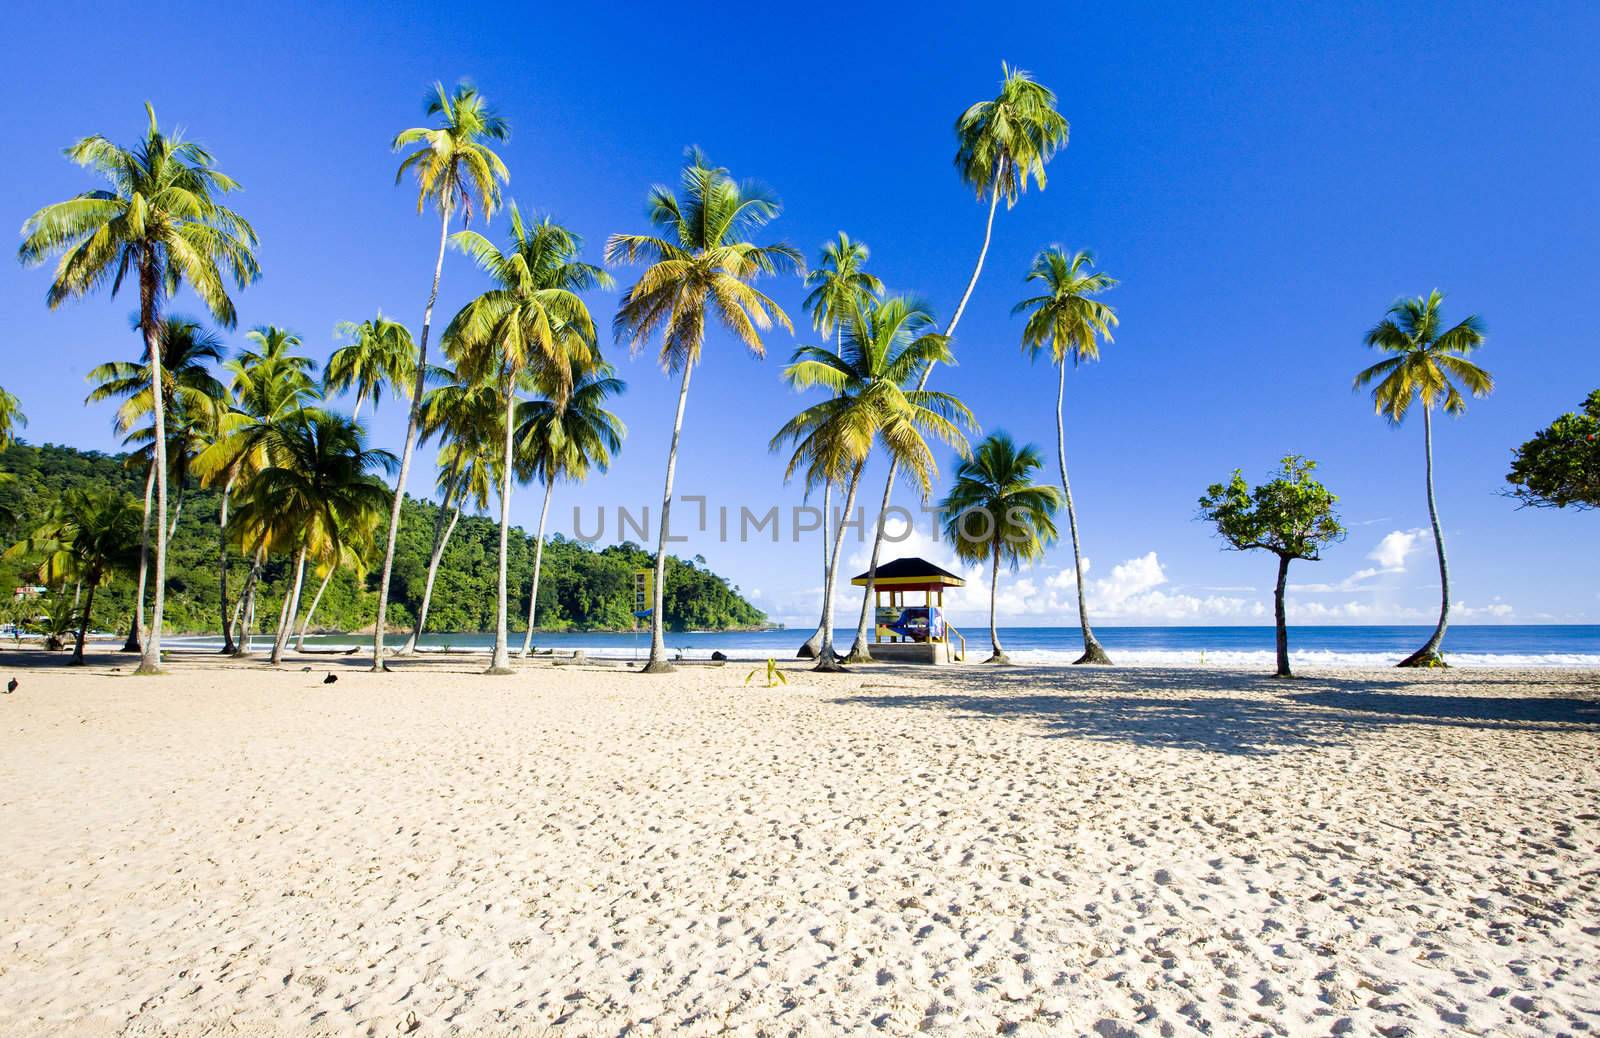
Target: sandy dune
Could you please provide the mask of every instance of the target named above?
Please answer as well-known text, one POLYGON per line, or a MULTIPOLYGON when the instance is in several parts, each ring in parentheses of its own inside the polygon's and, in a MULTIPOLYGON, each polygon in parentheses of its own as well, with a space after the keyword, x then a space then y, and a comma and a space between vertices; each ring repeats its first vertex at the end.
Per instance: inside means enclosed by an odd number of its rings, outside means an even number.
POLYGON ((1292 683, 1214 671, 871 668, 825 681, 797 670, 788 689, 744 688, 742 665, 646 679, 621 670, 531 667, 514 678, 479 678, 468 659, 426 661, 378 678, 351 660, 316 657, 314 673, 182 659, 165 680, 132 679, 125 658, 76 672, 0 653, 0 676, 20 676, 18 694, 0 698, 0 1034, 750 1034, 1074 1035, 1559 1034, 1600 1029, 1600 675, 1577 673, 1320 674, 1292 683))

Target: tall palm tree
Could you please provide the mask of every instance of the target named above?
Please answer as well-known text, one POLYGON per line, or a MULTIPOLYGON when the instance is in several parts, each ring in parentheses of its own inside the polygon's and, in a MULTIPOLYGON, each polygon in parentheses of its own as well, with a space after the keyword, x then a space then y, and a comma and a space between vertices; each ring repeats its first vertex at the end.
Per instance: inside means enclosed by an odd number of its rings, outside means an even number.
MULTIPOLYGON (((151 506, 158 484, 157 457, 165 459, 176 439, 183 443, 184 415, 192 419, 210 410, 224 391, 209 367, 221 361, 225 349, 220 338, 190 318, 170 315, 157 319, 157 368, 147 361, 112 361, 94 367, 86 377, 93 387, 85 399, 85 404, 121 399, 113 427, 128 441, 148 444, 143 460, 145 479, 143 528, 134 612, 123 651, 140 653, 149 562, 151 506), (151 391, 158 381, 162 389, 159 396, 151 391), (165 434, 157 448, 157 430, 165 434), (169 424, 179 435, 169 435, 169 424)), ((163 476, 170 481, 174 473, 169 460, 163 476)))
POLYGON ((749 237, 780 215, 781 205, 777 198, 755 182, 734 182, 726 169, 712 166, 699 148, 689 148, 678 195, 662 184, 651 188, 647 203, 650 220, 662 235, 613 234, 605 245, 607 263, 651 263, 625 295, 613 324, 619 341, 626 339, 635 352, 655 333, 661 333, 660 361, 669 374, 682 373, 669 448, 655 562, 651 647, 644 674, 672 671, 666 659, 663 610, 666 547, 675 468, 691 374, 700 357, 708 314, 715 317, 757 357, 764 355, 761 333, 777 324, 792 333, 792 323, 780 307, 751 284, 757 278, 786 271, 803 271, 803 257, 789 244, 757 245, 749 237))
POLYGON ((1467 358, 1486 341, 1483 324, 1475 314, 1446 329, 1442 312, 1443 296, 1436 288, 1428 296, 1401 299, 1390 307, 1387 317, 1367 333, 1365 343, 1390 355, 1359 373, 1353 382, 1356 390, 1371 384, 1375 411, 1396 427, 1401 424, 1415 401, 1423 406, 1426 498, 1437 554, 1441 585, 1441 610, 1436 628, 1424 645, 1399 664, 1404 667, 1445 665, 1440 650, 1448 623, 1450 601, 1448 564, 1434 493, 1431 413, 1436 405, 1452 416, 1464 413, 1466 406, 1462 388, 1475 397, 1487 397, 1494 388, 1493 376, 1467 358))
POLYGON ((1057 536, 1053 517, 1063 497, 1054 487, 1034 483, 1035 473, 1042 463, 1038 449, 1031 443, 1020 447, 1003 431, 987 436, 956 472, 954 485, 939 506, 945 532, 958 558, 973 563, 991 562, 990 627, 992 654, 986 663, 1003 665, 1010 662, 998 639, 996 614, 998 585, 1002 560, 1014 571, 1022 561, 1037 559, 1057 536))
POLYGON ((1064 434, 1064 390, 1068 358, 1074 367, 1100 359, 1099 341, 1113 342, 1110 329, 1119 323, 1114 309, 1094 297, 1114 287, 1118 282, 1104 273, 1093 271, 1093 254, 1081 250, 1069 255, 1057 245, 1038 253, 1025 281, 1040 283, 1044 291, 1015 305, 1012 314, 1028 313, 1022 337, 1023 347, 1034 360, 1048 344, 1053 363, 1058 367, 1057 418, 1059 470, 1073 550, 1075 582, 1084 652, 1074 663, 1111 665, 1111 660, 1095 636, 1088 617, 1078 523, 1067 470, 1064 434))
MULTIPOLYGON (((1045 166, 1057 151, 1068 145, 1070 123, 1056 110, 1056 95, 1022 70, 1003 64, 1001 90, 995 98, 973 104, 960 115, 954 127, 959 146, 954 161, 961 179, 981 200, 987 195, 989 202, 983 241, 974 270, 945 330, 946 337, 953 337, 984 266, 999 200, 1003 197, 1011 209, 1031 181, 1042 191, 1046 185, 1045 166)), ((863 662, 871 659, 867 638, 870 610, 874 597, 876 572, 883 542, 884 523, 896 474, 892 463, 880 507, 856 638, 850 656, 863 662)), ((933 365, 924 370, 918 389, 925 388, 933 365)))
POLYGON ((296 645, 296 652, 303 652, 315 613, 330 583, 341 569, 348 569, 354 573, 358 580, 364 578, 369 569, 369 563, 375 552, 377 532, 383 518, 381 511, 367 508, 352 515, 341 514, 337 516, 341 524, 337 538, 321 541, 315 546, 318 550, 317 570, 323 577, 300 624, 296 645))
POLYGON ((566 377, 570 385, 564 405, 545 392, 517 405, 515 466, 522 481, 537 479, 544 487, 531 576, 528 617, 521 653, 524 658, 531 654, 547 518, 554 485, 559 481, 583 482, 591 471, 607 472, 612 456, 620 451, 627 427, 605 405, 626 389, 610 364, 598 363, 566 377))
POLYGON ((363 322, 342 322, 335 329, 336 336, 352 340, 331 354, 324 370, 322 388, 324 396, 330 396, 355 387, 355 404, 350 418, 357 421, 363 404, 370 399, 376 409, 386 385, 403 397, 408 397, 416 383, 417 350, 409 331, 403 324, 383 317, 381 311, 376 317, 363 322))
MULTIPOLYGON (((933 316, 921 303, 901 296, 879 301, 870 296, 858 301, 845 322, 838 353, 816 345, 799 347, 782 377, 797 389, 823 387, 834 396, 802 411, 781 428, 769 444, 774 449, 794 443, 785 478, 804 468, 807 485, 830 480, 845 486, 845 516, 853 510, 861 472, 874 443, 880 443, 891 459, 914 477, 924 495, 930 490, 938 467, 924 437, 927 433, 965 453, 966 441, 955 421, 973 426, 971 412, 952 395, 907 388, 930 363, 951 360, 946 337, 933 331, 933 316)), ((822 641, 817 651, 817 671, 841 670, 833 647, 833 621, 837 567, 843 544, 844 523, 835 528, 825 575, 822 611, 822 641)))
POLYGON ((293 577, 273 645, 272 664, 280 663, 293 632, 308 554, 319 548, 334 557, 349 544, 352 529, 358 529, 389 506, 389 486, 375 473, 392 471, 397 462, 391 452, 366 448, 363 429, 346 417, 308 408, 282 425, 266 465, 254 476, 238 512, 241 523, 267 532, 272 541, 293 547, 293 577))
POLYGON ((426 624, 437 574, 444 552, 459 520, 463 504, 470 501, 478 512, 487 509, 493 488, 501 483, 498 475, 500 451, 493 446, 500 417, 499 395, 495 386, 461 381, 455 372, 443 370, 444 383, 426 394, 421 434, 423 442, 436 433, 441 436, 436 483, 442 498, 436 511, 430 554, 423 594, 411 634, 395 654, 402 657, 413 652, 426 624))
MULTIPOLYGON (((865 243, 851 240, 845 232, 839 231, 835 240, 823 244, 818 264, 806 275, 805 284, 812 289, 803 303, 812 320, 813 328, 825 337, 836 336, 836 352, 842 352, 843 325, 846 319, 869 298, 880 298, 884 291, 883 282, 863 268, 871 253, 865 243)), ((831 557, 828 527, 833 480, 823 478, 823 516, 821 525, 824 571, 828 570, 831 557)), ((797 651, 798 658, 815 658, 827 638, 819 618, 819 628, 797 651)))
POLYGON ((407 431, 400 459, 381 572, 374 634, 373 671, 384 671, 384 641, 391 579, 406 481, 419 434, 432 314, 437 297, 452 216, 459 210, 465 225, 479 209, 487 220, 500 203, 500 183, 509 181, 509 171, 488 143, 508 140, 510 124, 495 112, 476 89, 463 82, 450 94, 436 81, 426 105, 427 115, 439 117, 440 126, 407 128, 394 138, 394 150, 417 146, 400 164, 396 177, 398 185, 409 171, 418 179, 418 214, 431 203, 440 212, 440 236, 437 257, 419 339, 407 431))
POLYGON ((495 286, 472 300, 452 320, 444 336, 446 349, 465 378, 492 383, 500 389, 504 431, 500 494, 501 503, 496 636, 488 674, 509 674, 507 561, 511 487, 515 471, 514 456, 517 390, 527 381, 542 388, 557 407, 564 407, 572 390, 572 371, 597 361, 593 318, 578 293, 612 283, 606 271, 576 259, 583 243, 577 235, 547 217, 526 224, 513 201, 510 210, 511 233, 508 248, 502 251, 473 230, 457 233, 455 240, 495 282, 495 286))
POLYGON ((6 449, 14 442, 16 430, 27 426, 27 419, 21 410, 19 400, 0 386, 0 450, 6 449))
POLYGON ((141 511, 135 499, 124 493, 103 488, 69 490, 59 499, 33 534, 6 551, 6 557, 44 556, 39 569, 40 580, 48 584, 73 580, 88 593, 77 615, 78 629, 72 664, 83 665, 86 636, 91 623, 95 591, 119 575, 131 572, 139 562, 141 511))
MULTIPOLYGON (((82 139, 67 150, 68 158, 106 178, 110 189, 91 190, 39 210, 23 224, 19 258, 30 265, 60 255, 46 299, 52 310, 71 297, 85 295, 109 281, 113 297, 129 275, 136 277, 139 295, 139 328, 144 338, 152 374, 160 374, 160 309, 182 283, 190 287, 220 325, 231 329, 237 318, 225 284, 230 279, 241 289, 258 277, 255 232, 243 218, 218 200, 238 185, 215 168, 211 154, 196 143, 160 131, 153 108, 147 103, 148 129, 143 139, 130 150, 97 135, 82 139)), ((166 436, 161 394, 152 396, 156 460, 156 542, 154 595, 150 636, 145 641, 138 673, 149 674, 160 671, 160 637, 164 611, 166 544, 166 436)))

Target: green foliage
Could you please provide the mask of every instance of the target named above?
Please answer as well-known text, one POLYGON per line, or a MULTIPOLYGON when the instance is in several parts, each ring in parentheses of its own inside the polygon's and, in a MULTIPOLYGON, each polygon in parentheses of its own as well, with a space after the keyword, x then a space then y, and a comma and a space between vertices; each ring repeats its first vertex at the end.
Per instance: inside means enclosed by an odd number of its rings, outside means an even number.
MULTIPOLYGON (((546 543, 539 590, 541 628, 559 630, 628 630, 632 628, 632 573, 653 564, 653 556, 631 542, 598 550, 557 535, 546 543)), ((35 528, 67 491, 98 487, 142 495, 144 473, 127 468, 123 457, 53 445, 38 447, 18 442, 0 454, 0 472, 15 477, 0 483, 0 506, 10 506, 17 518, 0 520, 0 542, 11 544, 35 528)), ((220 496, 215 490, 190 487, 169 548, 167 622, 170 630, 206 634, 218 632, 217 527, 220 496)), ((483 631, 493 629, 498 524, 482 516, 464 515, 440 566, 429 625, 431 631, 483 631)), ((664 619, 673 630, 715 630, 766 626, 766 618, 721 577, 703 567, 669 556, 666 568, 664 619)), ((397 626, 407 625, 422 596, 436 504, 405 499, 394 573, 397 626)), ((375 622, 376 573, 363 578, 342 568, 330 583, 317 612, 318 627, 354 632, 375 622)), ((125 628, 132 609, 133 581, 122 577, 99 590, 94 609, 102 627, 125 628)), ((264 567, 258 609, 259 617, 274 617, 293 577, 289 558, 274 555, 264 567)), ((525 616, 534 542, 520 528, 512 527, 508 553, 513 592, 525 616)), ((0 559, 0 596, 22 583, 32 584, 40 559, 0 559)), ((229 582, 237 595, 249 566, 235 554, 230 561, 229 582)))
POLYGON ((1508 493, 1526 506, 1570 508, 1582 510, 1600 507, 1600 388, 1588 394, 1581 414, 1566 413, 1516 449, 1511 468, 1506 478, 1513 487, 1508 493))
POLYGON ((953 486, 939 507, 945 534, 957 556, 968 562, 1007 561, 1014 570, 1020 562, 1038 558, 1058 534, 1053 520, 1063 495, 1054 487, 1034 483, 1035 474, 1042 464, 1038 449, 1031 444, 1017 446, 1007 433, 997 431, 979 443, 972 457, 958 468, 953 486))
POLYGON ((16 397, 0 387, 0 451, 9 446, 14 440, 15 430, 27 426, 27 419, 20 409, 20 404, 16 397))
POLYGON ((1345 532, 1334 510, 1338 499, 1312 476, 1316 462, 1289 454, 1273 480, 1251 489, 1237 469, 1228 483, 1212 484, 1200 500, 1200 518, 1213 522, 1229 547, 1238 550, 1265 549, 1283 558, 1317 560, 1322 546, 1343 539, 1345 532))
POLYGON ((1045 165, 1057 150, 1067 145, 1070 127, 1067 120, 1056 110, 1056 95, 1025 72, 1002 63, 1003 80, 1000 92, 994 99, 973 104, 958 118, 955 129, 959 144, 955 164, 963 180, 980 198, 992 191, 996 197, 1005 197, 1010 208, 1031 179, 1041 191, 1046 186, 1045 165))
POLYGON ((772 688, 779 684, 788 685, 787 677, 778 666, 775 659, 770 657, 766 660, 764 668, 755 668, 747 674, 744 684, 748 685, 759 675, 764 673, 767 688, 772 688))
POLYGON ((1420 399, 1428 412, 1440 404, 1449 415, 1463 414, 1466 404, 1460 389, 1463 385, 1473 397, 1486 397, 1494 388, 1493 376, 1467 358, 1486 341, 1482 321, 1474 314, 1446 330, 1442 313, 1443 295, 1436 289, 1427 296, 1399 300, 1390 309, 1387 317, 1366 334, 1366 344, 1390 356, 1357 374, 1353 385, 1357 390, 1372 383, 1375 410, 1393 424, 1401 424, 1413 402, 1420 399))

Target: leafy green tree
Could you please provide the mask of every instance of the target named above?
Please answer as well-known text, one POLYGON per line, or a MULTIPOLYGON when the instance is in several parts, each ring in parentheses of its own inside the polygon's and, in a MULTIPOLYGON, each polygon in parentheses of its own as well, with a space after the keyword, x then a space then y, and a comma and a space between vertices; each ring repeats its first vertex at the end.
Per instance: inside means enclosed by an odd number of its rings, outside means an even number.
POLYGON ((1443 295, 1436 289, 1427 296, 1399 300, 1389 309, 1387 317, 1366 334, 1366 345, 1388 354, 1387 358, 1361 371, 1354 380, 1355 390, 1370 385, 1376 412, 1396 427, 1401 424, 1415 402, 1422 402, 1424 426, 1426 497, 1441 579, 1441 610, 1436 628, 1424 645, 1400 663, 1402 667, 1445 666, 1440 651, 1448 623, 1450 603, 1449 568, 1434 494, 1432 428, 1432 412, 1437 405, 1448 414, 1459 416, 1466 408, 1462 387, 1474 397, 1486 397, 1495 388, 1492 376, 1468 357, 1486 341, 1482 323, 1476 314, 1447 329, 1442 314, 1443 295))
MULTIPOLYGON (((863 269, 871 253, 865 243, 852 240, 845 232, 839 231, 835 240, 823 244, 818 264, 805 276, 805 284, 812 289, 803 304, 811 318, 813 328, 825 337, 836 336, 836 352, 843 352, 843 328, 848 317, 869 300, 881 298, 885 289, 879 278, 863 269)), ((831 541, 828 531, 834 480, 824 477, 821 481, 823 490, 821 533, 825 579, 831 565, 831 541)), ((829 637, 820 618, 817 630, 798 650, 797 658, 816 658, 829 637)))
POLYGON ((1039 283, 1044 291, 1015 305, 1013 314, 1028 313, 1021 341, 1032 359, 1048 346, 1054 364, 1058 367, 1057 418, 1059 470, 1073 549, 1074 573, 1084 652, 1074 663, 1111 665, 1111 660, 1094 635, 1088 616, 1079 530, 1067 469, 1064 430, 1064 394, 1068 359, 1074 368, 1100 358, 1099 340, 1112 341, 1110 329, 1118 323, 1114 309, 1095 297, 1115 286, 1118 282, 1104 273, 1093 271, 1093 256, 1084 250, 1069 255, 1057 245, 1038 253, 1026 280, 1039 283))
MULTIPOLYGON (((930 435, 966 454, 967 444, 957 422, 974 425, 970 411, 950 394, 908 388, 927 364, 950 359, 947 338, 933 331, 933 317, 923 304, 905 297, 891 297, 880 302, 869 297, 853 309, 840 339, 840 354, 819 346, 799 347, 782 377, 797 389, 820 387, 833 393, 831 398, 808 407, 784 424, 769 444, 774 449, 793 443, 785 479, 804 469, 807 487, 826 480, 845 486, 844 516, 853 510, 861 471, 875 443, 880 444, 895 465, 911 475, 926 496, 938 469, 925 437, 930 435)), ((837 566, 842 549, 844 526, 841 522, 834 533, 824 584, 821 629, 824 636, 817 652, 817 671, 840 670, 832 642, 837 566)))
POLYGON ((1005 561, 1014 572, 1022 562, 1037 560, 1057 537, 1054 516, 1063 498, 1056 488, 1035 483, 1035 472, 1043 465, 1038 449, 1030 443, 1019 447, 1005 432, 997 432, 986 437, 956 471, 954 484, 939 506, 944 531, 958 558, 971 563, 991 563, 990 628, 992 655, 985 663, 1003 665, 1011 662, 998 641, 996 610, 1001 564, 1005 561))
POLYGON ((636 352, 654 334, 661 334, 660 360, 669 374, 682 373, 668 455, 656 557, 651 647, 644 673, 669 672, 664 639, 665 551, 676 462, 691 374, 700 357, 708 314, 716 318, 757 357, 765 355, 761 334, 775 323, 791 333, 792 325, 781 307, 750 284, 761 276, 803 269, 803 257, 789 244, 755 245, 749 238, 779 215, 782 207, 776 197, 755 182, 736 183, 724 168, 711 166, 703 152, 691 147, 682 176, 682 194, 677 196, 663 184, 651 188, 648 201, 650 219, 663 236, 613 234, 606 244, 607 263, 647 261, 651 264, 625 295, 614 322, 619 340, 626 338, 636 352))
POLYGON ((509 139, 510 125, 492 109, 477 90, 463 82, 451 94, 437 81, 425 107, 428 115, 439 117, 440 126, 407 128, 396 136, 392 145, 396 151, 415 146, 396 172, 397 185, 410 171, 419 183, 417 210, 420 215, 430 203, 439 211, 441 223, 438 253, 420 335, 406 436, 400 457, 380 579, 374 633, 372 670, 384 671, 384 643, 395 550, 411 460, 419 436, 432 314, 437 297, 452 216, 459 210, 465 225, 479 209, 487 220, 500 203, 500 183, 509 181, 509 171, 488 144, 509 139))
POLYGON ((493 280, 496 286, 473 299, 453 318, 444 335, 445 349, 465 377, 498 386, 504 433, 500 491, 501 523, 496 638, 488 674, 510 674, 508 640, 508 544, 515 441, 517 389, 526 382, 545 392, 556 406, 564 408, 572 391, 573 370, 597 361, 595 326, 579 292, 611 284, 609 274, 576 258, 583 242, 575 233, 547 218, 526 224, 513 201, 510 212, 510 242, 504 252, 474 231, 460 231, 455 240, 493 280))
POLYGON ((16 397, 0 387, 0 450, 4 450, 14 442, 16 430, 27 426, 27 419, 21 410, 20 403, 16 397))
POLYGON ((1271 481, 1251 489, 1238 469, 1229 482, 1212 484, 1200 500, 1200 518, 1213 523, 1229 548, 1236 550, 1266 550, 1278 556, 1278 568, 1274 596, 1276 635, 1276 675, 1291 678, 1285 604, 1285 593, 1290 562, 1295 559, 1319 561, 1322 547, 1343 539, 1345 532, 1335 511, 1337 498, 1312 476, 1317 463, 1295 455, 1287 455, 1271 481))
MULTIPOLYGON (((1057 151, 1067 146, 1070 128, 1067 120, 1058 112, 1056 95, 1025 72, 1003 63, 1001 89, 995 98, 973 104, 955 122, 958 147, 954 163, 963 182, 981 200, 987 195, 989 202, 983 242, 973 272, 944 332, 951 341, 981 274, 990 244, 998 201, 1004 197, 1010 210, 1032 181, 1042 192, 1046 185, 1045 166, 1057 151)), ((881 501, 852 658, 869 659, 868 623, 875 590, 875 578, 884 538, 884 523, 897 473, 892 463, 881 501)), ((924 390, 934 367, 930 364, 923 372, 916 388, 924 390)))
POLYGON ((1513 488, 1509 494, 1526 506, 1589 509, 1600 507, 1600 388, 1587 395, 1581 414, 1565 413, 1516 449, 1511 468, 1506 478, 1513 488))
POLYGON ((601 363, 562 380, 566 398, 563 404, 547 394, 517 404, 515 466, 522 481, 537 479, 545 488, 535 540, 527 625, 520 654, 525 658, 531 654, 539 591, 548 512, 554 486, 558 481, 583 482, 592 471, 607 472, 612 457, 620 451, 627 427, 606 406, 610 399, 621 395, 626 386, 609 364, 601 363))
MULTIPOLYGON (((136 278, 139 294, 138 326, 144 338, 152 375, 160 376, 160 312, 163 302, 186 283, 223 327, 233 328, 236 314, 225 284, 230 278, 242 289, 258 277, 255 232, 245 220, 218 200, 238 186, 215 168, 211 154, 197 144, 160 132, 153 108, 147 103, 148 128, 145 137, 132 149, 120 147, 100 135, 83 138, 66 151, 69 158, 105 177, 110 189, 91 190, 39 210, 23 224, 19 258, 35 265, 54 255, 60 255, 46 299, 52 310, 71 297, 86 295, 109 281, 113 297, 129 275, 136 278)), ((156 461, 156 538, 154 591, 150 635, 145 639, 139 674, 158 673, 165 599, 167 499, 166 437, 162 393, 151 395, 156 461)))
POLYGON ((83 665, 86 636, 91 622, 96 590, 120 575, 131 573, 139 562, 141 507, 128 493, 107 489, 73 491, 61 498, 34 534, 10 548, 6 555, 42 556, 38 577, 48 585, 73 581, 87 592, 82 608, 76 612, 78 627, 72 664, 83 665))
POLYGON ((332 352, 325 367, 322 383, 323 396, 330 396, 355 388, 355 405, 350 418, 357 421, 363 404, 370 399, 375 409, 380 401, 385 386, 407 398, 415 386, 417 374, 417 349, 407 328, 402 324, 379 315, 364 322, 342 322, 336 328, 336 335, 352 341, 332 352))

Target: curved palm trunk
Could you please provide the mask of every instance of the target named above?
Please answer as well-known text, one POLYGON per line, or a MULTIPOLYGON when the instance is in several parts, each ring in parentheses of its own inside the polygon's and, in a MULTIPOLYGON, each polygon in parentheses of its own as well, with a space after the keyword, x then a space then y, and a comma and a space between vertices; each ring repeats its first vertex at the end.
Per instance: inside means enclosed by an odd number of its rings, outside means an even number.
POLYGON ((233 624, 229 616, 228 603, 228 567, 227 534, 228 510, 231 491, 234 483, 234 478, 230 476, 222 491, 219 510, 219 616, 223 629, 224 645, 220 651, 224 654, 230 654, 234 651, 233 624))
POLYGON ((1288 570, 1291 559, 1288 555, 1280 555, 1274 598, 1275 620, 1276 677, 1292 677, 1289 660, 1285 600, 1285 594, 1288 570))
POLYGON ((420 336, 416 372, 406 433, 395 488, 381 574, 374 632, 372 671, 384 671, 384 640, 393 564, 407 479, 419 432, 427 366, 427 349, 433 309, 437 298, 451 215, 451 207, 447 202, 442 209, 440 236, 436 263, 420 336))
POLYGON ((144 605, 146 594, 149 557, 149 533, 155 482, 155 466, 153 461, 148 467, 144 499, 144 509, 141 535, 140 556, 135 603, 128 636, 121 651, 126 652, 141 652, 141 634, 144 624, 144 605))
POLYGON ((251 632, 254 624, 256 601, 260 575, 264 560, 265 548, 261 544, 255 552, 240 600, 241 612, 238 641, 233 656, 237 658, 245 658, 251 656, 251 632))
POLYGON ((1075 582, 1084 651, 1074 664, 1112 665, 1112 661, 1094 635, 1088 618, 1079 533, 1074 502, 1068 477, 1064 443, 1064 403, 1065 363, 1058 365, 1060 370, 1057 402, 1058 458, 1065 504, 1073 550, 1075 582))
POLYGON ((175 538, 186 497, 186 483, 180 479, 177 489, 176 499, 173 505, 168 533, 168 538, 175 538))
POLYGON ((73 658, 72 665, 83 665, 85 661, 84 655, 87 632, 90 626, 93 603, 96 586, 99 582, 99 574, 93 574, 90 581, 83 610, 80 614, 80 621, 73 658))
POLYGON ((665 673, 675 670, 666 659, 664 640, 664 583, 666 548, 676 462, 693 365, 686 360, 675 415, 673 430, 670 442, 654 572, 651 643, 648 660, 641 673, 665 673))
MULTIPOLYGON (((825 581, 820 631, 821 639, 816 655, 818 661, 814 670, 829 672, 844 671, 835 650, 833 638, 835 599, 835 583, 838 562, 842 549, 845 522, 837 524, 825 567, 825 581)), ((846 491, 845 508, 843 516, 847 519, 855 501, 862 466, 858 465, 851 475, 846 491)))
POLYGON ((297 554, 293 585, 285 601, 278 630, 275 634, 271 663, 275 665, 280 664, 293 632, 294 622, 298 614, 299 602, 302 590, 307 551, 306 547, 302 546, 297 554))
MULTIPOLYGON (((831 567, 831 541, 828 534, 828 519, 831 506, 831 481, 824 481, 822 533, 821 541, 825 579, 830 580, 831 567)), ((825 618, 819 620, 819 626, 813 634, 797 651, 797 658, 806 659, 817 658, 821 650, 826 636, 827 622, 825 618)))
POLYGON ((513 383, 508 377, 505 392, 505 418, 503 466, 499 536, 496 615, 496 632, 492 658, 486 674, 509 674, 513 672, 509 664, 508 635, 508 583, 507 562, 510 503, 513 477, 514 430, 513 383))
POLYGON ((1425 449, 1426 461, 1425 471, 1427 500, 1431 526, 1436 546, 1441 584, 1441 610, 1436 628, 1426 643, 1418 650, 1398 665, 1404 667, 1445 666, 1440 650, 1448 624, 1450 600, 1449 577, 1445 546, 1435 500, 1431 424, 1431 408, 1424 406, 1425 449))
POLYGON ((296 641, 296 652, 305 652, 305 640, 309 631, 314 614, 326 590, 337 570, 337 566, 330 566, 329 571, 322 580, 300 627, 296 641))
POLYGON ((151 373, 151 396, 154 430, 154 464, 156 479, 156 496, 154 573, 151 618, 143 643, 141 661, 135 673, 146 675, 160 673, 161 654, 160 649, 164 611, 167 540, 167 450, 163 392, 164 384, 155 302, 157 285, 155 268, 148 252, 141 271, 141 323, 146 341, 151 373))
POLYGON ((443 553, 459 519, 461 510, 459 500, 455 500, 458 476, 454 476, 436 514, 433 539, 423 596, 413 629, 405 644, 395 654, 399 656, 409 655, 416 650, 419 639, 425 628, 431 604, 431 597, 443 553), (456 502, 447 526, 444 519, 446 511, 450 510, 452 499, 456 502))
POLYGON ((542 556, 547 517, 553 489, 553 482, 547 482, 540 517, 535 550, 527 625, 520 655, 527 658, 531 653, 539 583, 541 574, 542 556))
POLYGON ((997 592, 1000 573, 1001 551, 1001 541, 997 538, 994 543, 992 555, 992 568, 989 631, 991 637, 992 655, 985 663, 999 665, 1006 665, 1011 662, 999 643, 997 630, 997 592))
MULTIPOLYGON (((869 614, 874 597, 876 573, 883 537, 883 512, 888 506, 898 468, 897 461, 891 460, 878 521, 876 525, 875 541, 863 596, 861 612, 856 637, 849 656, 851 662, 870 662, 872 658, 867 639, 869 614)), ((992 230, 999 197, 998 182, 992 188, 982 247, 971 277, 944 333, 948 338, 953 335, 980 277, 992 239, 992 230)), ((924 390, 933 370, 932 364, 922 374, 917 386, 918 391, 924 390)))

